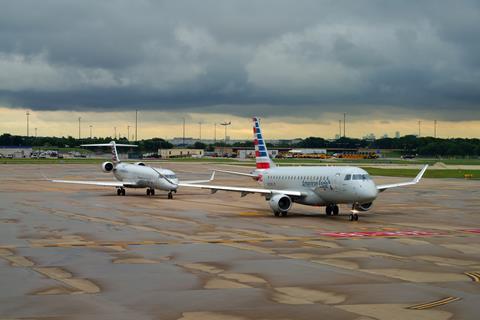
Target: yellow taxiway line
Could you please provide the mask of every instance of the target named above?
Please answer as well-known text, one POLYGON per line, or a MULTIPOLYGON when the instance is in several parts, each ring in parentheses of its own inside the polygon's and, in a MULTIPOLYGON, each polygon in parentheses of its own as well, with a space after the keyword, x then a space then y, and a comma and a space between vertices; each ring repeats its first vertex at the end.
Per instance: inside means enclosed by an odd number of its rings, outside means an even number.
POLYGON ((417 310, 421 310, 428 309, 451 303, 462 299, 458 297, 447 297, 442 299, 426 303, 419 304, 407 307, 407 309, 417 310))
POLYGON ((465 272, 466 275, 472 279, 472 281, 476 282, 480 282, 480 272, 465 272))

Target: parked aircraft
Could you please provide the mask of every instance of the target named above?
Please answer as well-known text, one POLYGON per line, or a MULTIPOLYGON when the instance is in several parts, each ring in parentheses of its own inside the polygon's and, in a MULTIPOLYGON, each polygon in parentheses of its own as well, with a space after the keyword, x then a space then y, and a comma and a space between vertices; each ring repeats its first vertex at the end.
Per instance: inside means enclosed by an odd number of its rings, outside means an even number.
POLYGON ((327 166, 277 167, 274 162, 270 159, 260 126, 259 119, 255 117, 253 129, 256 158, 256 170, 250 173, 244 173, 221 170, 216 171, 251 177, 259 182, 264 188, 235 187, 203 184, 178 183, 179 186, 209 189, 214 193, 220 190, 226 191, 239 192, 242 197, 248 194, 253 193, 264 195, 270 206, 275 216, 286 216, 293 203, 315 206, 325 206, 326 215, 339 215, 339 204, 348 204, 352 206, 350 221, 358 220, 358 213, 370 210, 379 193, 391 188, 413 185, 418 183, 429 165, 424 166, 416 177, 412 181, 380 185, 376 185, 367 172, 361 168, 350 166, 327 166))
MULTIPOLYGON (((173 199, 173 193, 177 191, 179 180, 173 171, 166 169, 151 167, 142 162, 130 163, 125 163, 120 161, 117 151, 117 147, 137 147, 136 145, 122 144, 118 144, 113 141, 109 143, 105 144, 85 144, 81 146, 96 147, 111 147, 112 161, 103 162, 101 166, 103 172, 112 173, 116 181, 89 181, 67 180, 52 180, 52 182, 60 183, 64 183, 113 187, 117 188, 117 195, 125 196, 126 193, 125 188, 146 188, 146 195, 155 195, 155 190, 168 191, 168 198, 173 199)), ((211 178, 207 180, 185 181, 185 183, 192 184, 209 182, 213 180, 215 172, 213 172, 211 178)))

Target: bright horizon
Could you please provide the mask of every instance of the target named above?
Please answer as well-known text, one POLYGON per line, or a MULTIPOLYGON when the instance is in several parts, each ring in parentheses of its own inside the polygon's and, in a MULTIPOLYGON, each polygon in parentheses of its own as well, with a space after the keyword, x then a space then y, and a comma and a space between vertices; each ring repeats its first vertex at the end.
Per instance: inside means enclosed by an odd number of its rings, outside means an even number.
MULTIPOLYGON (((34 136, 36 127, 38 136, 69 136, 78 137, 78 117, 81 117, 81 135, 83 139, 90 136, 90 125, 92 125, 92 135, 99 137, 114 137, 114 126, 117 130, 117 136, 126 136, 130 125, 130 138, 135 134, 135 111, 129 112, 78 112, 56 111, 34 111, 26 109, 16 109, 0 108, 0 132, 16 135, 26 135, 26 112, 29 111, 30 136, 34 136)), ((219 114, 183 113, 148 111, 138 110, 138 140, 156 137, 167 139, 182 137, 182 124, 185 117, 185 137, 198 138, 200 133, 200 126, 198 122, 202 122, 202 139, 214 139, 214 123, 217 123, 217 140, 224 140, 224 127, 218 124, 225 121, 233 122, 228 128, 227 134, 232 140, 251 139, 251 122, 250 118, 219 114)), ((262 125, 266 139, 285 139, 304 138, 312 136, 330 139, 339 133, 339 120, 343 121, 343 113, 337 115, 338 120, 333 120, 334 114, 329 114, 323 119, 314 120, 271 117, 261 117, 262 125)), ((395 137, 396 131, 402 136, 410 134, 418 134, 418 121, 421 121, 421 136, 434 136, 434 121, 422 119, 404 119, 392 121, 381 120, 353 119, 347 114, 346 132, 348 137, 359 138, 372 133, 378 138, 386 134, 390 137, 395 137)), ((437 120, 437 138, 476 138, 480 136, 480 121, 443 121, 437 120)))

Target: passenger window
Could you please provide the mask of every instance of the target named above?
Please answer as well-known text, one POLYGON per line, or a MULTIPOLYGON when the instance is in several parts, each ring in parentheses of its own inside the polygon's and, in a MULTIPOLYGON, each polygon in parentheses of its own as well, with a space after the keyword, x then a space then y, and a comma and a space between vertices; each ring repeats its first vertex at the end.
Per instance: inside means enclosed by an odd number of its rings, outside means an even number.
POLYGON ((348 174, 346 175, 344 180, 347 180, 345 181, 350 180, 351 180, 351 174, 348 174))

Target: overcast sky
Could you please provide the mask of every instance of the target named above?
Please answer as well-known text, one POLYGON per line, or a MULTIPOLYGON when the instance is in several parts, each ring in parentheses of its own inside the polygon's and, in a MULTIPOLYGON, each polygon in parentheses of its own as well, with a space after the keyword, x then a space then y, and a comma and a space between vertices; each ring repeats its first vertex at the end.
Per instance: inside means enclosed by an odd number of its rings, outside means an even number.
POLYGON ((462 121, 480 120, 480 1, 300 1, 231 1, 227 0, 177 1, 20 1, 0 1, 0 106, 11 109, 115 112, 135 108, 175 113, 217 114, 244 117, 255 115, 300 122, 314 119, 337 122, 335 113, 348 112, 350 119, 405 120, 412 119, 462 121))

